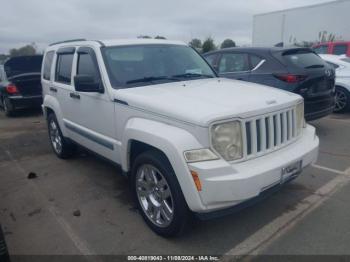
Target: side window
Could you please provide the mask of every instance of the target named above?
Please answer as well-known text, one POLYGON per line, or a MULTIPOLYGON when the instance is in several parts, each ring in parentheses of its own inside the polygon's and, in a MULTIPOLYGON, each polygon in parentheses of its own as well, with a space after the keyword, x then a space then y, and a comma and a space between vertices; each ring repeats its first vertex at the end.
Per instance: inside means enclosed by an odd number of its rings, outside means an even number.
POLYGON ((255 55, 250 55, 250 60, 251 66, 250 70, 252 70, 263 60, 262 58, 255 55))
POLYGON ((97 69, 93 59, 90 54, 81 53, 78 57, 77 74, 88 75, 93 76, 96 82, 97 81, 100 79, 99 74, 98 69, 97 69))
POLYGON ((223 53, 220 60, 219 65, 219 73, 240 72, 245 71, 249 71, 248 56, 247 54, 241 53, 223 53))
POLYGON ((214 62, 215 62, 217 56, 216 54, 212 54, 212 55, 205 56, 206 61, 212 66, 215 66, 214 62))
POLYGON ((312 49, 318 54, 327 54, 328 52, 328 46, 326 45, 323 45, 319 46, 312 49))
POLYGON ((347 45, 345 44, 337 44, 339 45, 334 45, 333 52, 333 54, 338 55, 346 54, 347 52, 347 45))
POLYGON ((58 57, 57 61, 56 72, 55 81, 60 82, 66 84, 70 84, 71 82, 71 78, 72 66, 73 58, 74 54, 59 54, 58 57))
POLYGON ((52 64, 54 53, 54 51, 50 51, 46 53, 44 62, 43 77, 44 79, 49 80, 50 80, 50 76, 51 72, 52 64))

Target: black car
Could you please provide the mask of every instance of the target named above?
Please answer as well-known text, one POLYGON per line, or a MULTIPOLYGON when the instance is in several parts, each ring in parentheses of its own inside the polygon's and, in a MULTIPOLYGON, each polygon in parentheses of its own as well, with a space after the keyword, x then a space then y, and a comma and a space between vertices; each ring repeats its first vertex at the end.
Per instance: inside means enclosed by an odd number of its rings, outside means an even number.
POLYGON ((42 103, 42 91, 40 79, 40 73, 43 56, 39 55, 35 55, 33 56, 21 56, 8 59, 0 68, 0 106, 4 109, 7 116, 11 115, 16 109, 35 107, 40 107, 42 103))
POLYGON ((278 88, 299 94, 304 98, 305 104, 305 118, 309 121, 323 117, 333 112, 334 106, 334 97, 335 75, 334 69, 322 60, 318 55, 308 48, 279 48, 229 48, 207 53, 203 55, 221 77, 231 78, 241 80, 262 84, 278 88))

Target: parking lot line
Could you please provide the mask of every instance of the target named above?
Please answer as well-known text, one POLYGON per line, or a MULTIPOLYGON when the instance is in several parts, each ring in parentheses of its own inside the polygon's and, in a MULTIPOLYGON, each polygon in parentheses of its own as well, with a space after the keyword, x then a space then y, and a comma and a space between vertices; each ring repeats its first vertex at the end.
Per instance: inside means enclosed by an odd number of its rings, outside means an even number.
MULTIPOLYGON (((96 253, 90 248, 86 242, 77 235, 66 220, 60 215, 58 210, 50 204, 45 196, 38 188, 34 182, 26 182, 33 188, 33 192, 36 192, 37 195, 41 200, 44 204, 46 208, 51 214, 67 235, 71 240, 82 255, 96 255, 96 253)), ((11 161, 15 166, 19 172, 26 176, 27 174, 17 161, 8 150, 1 148, 7 155, 11 161)), ((96 261, 97 257, 93 256, 89 256, 96 261)))
POLYGON ((312 167, 323 170, 338 174, 343 175, 347 174, 344 172, 346 171, 342 171, 330 168, 324 166, 316 165, 318 164, 313 164, 312 167))
MULTIPOLYGON (((313 194, 300 201, 294 209, 278 217, 245 240, 227 252, 222 259, 223 261, 230 260, 232 256, 237 256, 242 258, 243 260, 248 259, 250 255, 258 255, 275 240, 288 231, 305 217, 327 200, 336 192, 345 185, 350 182, 350 167, 344 172, 331 169, 327 171, 336 171, 339 175, 313 193, 313 194)), ((325 167, 321 168, 325 170, 325 167)))

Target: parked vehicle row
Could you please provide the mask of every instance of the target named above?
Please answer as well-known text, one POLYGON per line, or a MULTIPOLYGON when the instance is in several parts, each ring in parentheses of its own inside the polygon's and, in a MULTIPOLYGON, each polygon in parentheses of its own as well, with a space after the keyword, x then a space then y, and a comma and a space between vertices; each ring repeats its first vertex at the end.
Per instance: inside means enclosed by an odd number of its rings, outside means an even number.
POLYGON ((327 63, 334 67, 336 74, 336 81, 335 86, 336 90, 335 95, 335 112, 345 112, 350 110, 350 57, 333 55, 320 55, 320 57, 324 59, 327 63))
POLYGON ((319 54, 326 54, 341 55, 345 55, 350 56, 350 42, 342 41, 336 41, 334 42, 330 42, 322 43, 315 45, 312 47, 315 52, 319 54))
POLYGON ((4 109, 5 113, 9 116, 17 109, 35 107, 40 108, 42 101, 42 90, 40 80, 40 74, 43 56, 39 55, 34 56, 28 56, 14 57, 6 61, 2 67, 0 64, 0 104, 4 109))
MULTIPOLYGON (((139 39, 133 40, 90 41, 68 41, 51 45, 45 52, 41 80, 43 91, 43 111, 47 120, 49 136, 53 150, 59 158, 68 158, 73 154, 75 146, 79 144, 121 166, 124 174, 129 177, 131 188, 142 217, 152 230, 163 236, 173 236, 183 232, 192 214, 206 218, 225 214, 262 196, 297 177, 305 167, 316 161, 319 141, 314 128, 304 121, 304 101, 300 95, 253 83, 220 78, 204 59, 194 50, 181 42, 161 40, 139 39)), ((318 67, 309 69, 315 72, 318 67)))
POLYGON ((333 112, 334 106, 334 90, 335 76, 334 69, 326 63, 317 55, 312 50, 305 48, 229 48, 203 54, 204 56, 217 72, 219 76, 262 84, 274 87, 299 94, 304 98, 305 104, 305 118, 308 121, 323 117, 333 112))

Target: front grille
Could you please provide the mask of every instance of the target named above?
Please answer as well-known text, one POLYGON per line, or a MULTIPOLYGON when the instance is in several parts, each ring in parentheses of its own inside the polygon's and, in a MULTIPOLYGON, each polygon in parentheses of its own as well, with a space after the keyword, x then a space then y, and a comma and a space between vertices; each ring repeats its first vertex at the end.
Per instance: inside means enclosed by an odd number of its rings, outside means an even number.
POLYGON ((250 119, 244 121, 243 128, 243 139, 245 143, 244 152, 244 156, 247 158, 251 158, 276 150, 293 141, 297 137, 296 122, 296 115, 295 108, 291 108, 250 119))

